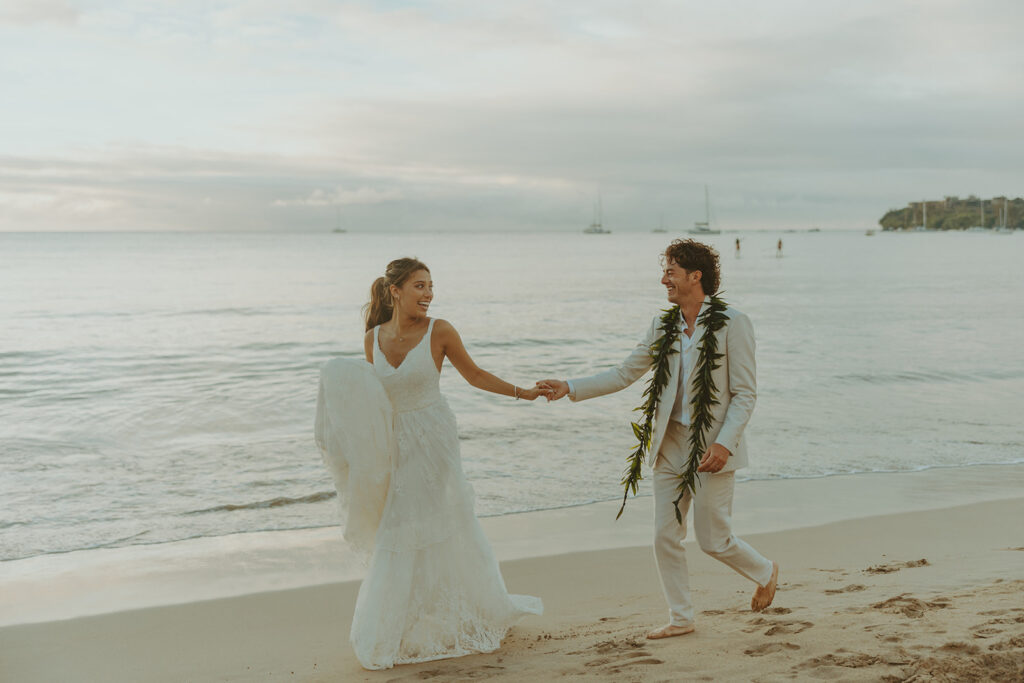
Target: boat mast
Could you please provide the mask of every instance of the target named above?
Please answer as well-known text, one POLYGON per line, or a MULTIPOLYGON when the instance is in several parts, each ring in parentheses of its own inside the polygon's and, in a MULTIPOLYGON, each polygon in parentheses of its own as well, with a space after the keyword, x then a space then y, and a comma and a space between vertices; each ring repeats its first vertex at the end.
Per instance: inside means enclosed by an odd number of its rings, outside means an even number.
POLYGON ((593 234, 604 233, 602 225, 602 212, 601 195, 599 191, 598 197, 594 204, 594 214, 592 222, 588 228, 583 231, 593 234))

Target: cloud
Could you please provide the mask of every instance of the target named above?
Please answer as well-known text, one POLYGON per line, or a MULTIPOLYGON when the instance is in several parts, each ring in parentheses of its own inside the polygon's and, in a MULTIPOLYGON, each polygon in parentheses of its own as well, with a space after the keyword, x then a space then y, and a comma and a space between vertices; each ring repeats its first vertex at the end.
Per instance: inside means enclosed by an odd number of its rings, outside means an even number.
POLYGON ((398 191, 393 189, 383 190, 370 187, 359 187, 353 190, 349 190, 338 187, 331 190, 315 189, 304 198, 296 199, 276 199, 271 202, 271 206, 280 207, 309 206, 337 206, 361 204, 375 204, 402 199, 402 194, 398 191))
POLYGON ((687 225, 702 210, 703 184, 709 183, 719 216, 731 227, 788 227, 813 221, 828 228, 871 225, 884 210, 924 196, 1013 193, 1024 180, 1018 118, 1024 103, 1024 50, 1014 32, 1024 21, 1024 7, 1016 3, 891 0, 707 4, 691 2, 483 3, 460 0, 393 4, 299 0, 284 11, 272 0, 217 3, 101 2, 80 9, 78 30, 57 35, 30 25, 4 29, 5 129, 10 131, 0 172, 4 194, 24 193, 0 226, 50 223, 42 198, 62 197, 94 211, 66 211, 67 220, 87 228, 105 224, 165 229, 318 229, 336 206, 362 227, 483 226, 509 230, 521 225, 570 230, 586 221, 598 190, 603 193, 608 221, 641 229, 659 220, 687 225))
POLYGON ((72 26, 78 22, 81 13, 71 4, 63 0, 5 0, 0 6, 0 24, 25 25, 53 24, 63 26, 72 26))

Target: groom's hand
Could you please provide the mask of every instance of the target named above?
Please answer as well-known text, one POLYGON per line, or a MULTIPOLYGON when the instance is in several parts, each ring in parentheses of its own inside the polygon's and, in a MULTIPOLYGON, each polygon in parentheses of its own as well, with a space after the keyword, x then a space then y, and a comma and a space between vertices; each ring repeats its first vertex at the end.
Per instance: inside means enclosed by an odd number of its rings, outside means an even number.
POLYGON ((569 393, 569 387, 567 382, 555 379, 546 379, 535 383, 538 388, 546 389, 549 392, 548 399, 550 401, 561 399, 569 393))
POLYGON ((730 451, 725 447, 717 443, 713 443, 707 450, 699 463, 697 471, 715 473, 720 471, 726 464, 730 455, 730 451))

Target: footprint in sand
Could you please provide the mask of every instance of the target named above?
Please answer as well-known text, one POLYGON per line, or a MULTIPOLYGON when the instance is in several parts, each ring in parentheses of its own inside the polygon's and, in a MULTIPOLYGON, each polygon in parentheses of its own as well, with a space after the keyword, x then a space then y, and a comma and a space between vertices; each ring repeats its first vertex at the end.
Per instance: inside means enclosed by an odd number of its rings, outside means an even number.
POLYGON ((416 677, 422 680, 427 680, 441 677, 452 674, 454 672, 437 669, 419 671, 416 677))
POLYGON ((629 659, 617 662, 615 666, 609 668, 609 673, 617 673, 626 667, 644 665, 656 665, 663 664, 665 661, 652 657, 647 657, 642 659, 629 659))
POLYGON ((981 649, 977 646, 963 642, 949 642, 937 648, 937 651, 942 652, 971 655, 979 653, 981 649))
POLYGON ((972 637, 979 639, 983 639, 990 638, 994 636, 1003 634, 1001 629, 990 627, 983 627, 981 628, 974 628, 971 632, 972 637))
POLYGON ((866 586, 859 584, 852 584, 839 589, 828 589, 824 591, 827 594, 837 594, 855 592, 866 590, 866 586))
POLYGON ((923 558, 915 561, 897 562, 873 566, 862 571, 871 574, 882 574, 895 572, 905 568, 913 568, 925 566, 929 566, 930 564, 927 559, 923 558))
POLYGON ((863 627, 863 630, 869 632, 874 632, 875 630, 882 629, 887 630, 891 628, 891 624, 885 623, 880 623, 876 624, 870 624, 863 627))
POLYGON ((605 673, 614 674, 620 673, 624 668, 638 666, 664 664, 663 660, 653 657, 649 651, 641 650, 628 652, 618 651, 610 651, 606 648, 598 649, 598 646, 606 646, 610 643, 600 643, 592 648, 603 654, 608 653, 615 655, 600 657, 584 662, 585 667, 603 667, 605 673))
POLYGON ((872 608, 895 614, 900 614, 912 618, 919 618, 929 611, 949 607, 949 600, 944 598, 938 598, 931 602, 927 602, 911 597, 906 594, 900 595, 871 605, 872 608))
POLYGON ((642 650, 634 652, 620 653, 615 657, 604 657, 587 661, 586 666, 598 666, 613 663, 618 663, 623 659, 631 659, 647 657, 652 653, 642 650))
POLYGON ((797 669, 814 669, 822 667, 839 667, 855 669, 860 668, 869 667, 882 662, 881 658, 877 656, 854 652, 849 654, 843 654, 833 653, 811 659, 804 662, 797 667, 797 669))
MULTIPOLYGON (((427 680, 439 678, 443 678, 443 680, 449 680, 453 677, 466 678, 487 678, 500 672, 505 671, 505 667, 490 665, 485 665, 466 670, 454 669, 431 669, 418 672, 416 677, 421 680, 427 680)), ((402 679, 390 679, 389 682, 396 681, 402 679)))
MULTIPOLYGON (((739 614, 750 613, 750 610, 746 609, 729 610, 711 609, 700 612, 702 616, 718 616, 728 614, 739 614)), ((767 615, 781 615, 791 613, 792 609, 784 607, 771 607, 763 610, 758 614, 767 615)))
POLYGON ((418 678, 424 680, 428 679, 435 678, 445 675, 445 672, 441 670, 426 670, 418 672, 418 678))
POLYGON ((814 626, 813 622, 801 621, 789 621, 787 622, 781 622, 771 627, 764 632, 764 635, 771 636, 781 634, 798 634, 814 626))
POLYGON ((971 627, 972 631, 977 632, 990 633, 994 631, 1000 632, 1004 629, 994 627, 1011 625, 1024 623, 1024 615, 1016 617, 997 617, 980 624, 977 624, 971 627))
POLYGON ((752 633, 759 630, 764 626, 768 626, 763 635, 770 636, 781 634, 798 634, 814 626, 813 622, 794 620, 774 620, 764 619, 759 617, 748 622, 753 627, 743 630, 747 633, 752 633))
MULTIPOLYGON (((600 655, 627 653, 634 653, 638 651, 644 654, 649 654, 642 649, 646 643, 632 637, 621 640, 610 640, 598 642, 586 649, 600 655)), ((587 651, 579 651, 568 654, 582 654, 587 651)))
POLYGON ((799 645, 793 643, 783 642, 772 642, 763 644, 759 646, 753 647, 745 650, 744 653, 750 656, 762 656, 778 652, 801 649, 799 645))
MULTIPOLYGON (((1007 609, 990 610, 977 613, 982 616, 998 616, 1007 615, 1016 612, 1024 612, 1024 608, 1011 608, 1007 609)), ((1007 617, 1005 621, 1001 621, 994 620, 986 623, 1024 623, 1024 614, 1017 617, 1007 617)))
POLYGON ((891 643, 903 642, 905 638, 903 630, 894 631, 892 625, 893 624, 883 623, 881 624, 871 624, 863 627, 863 630, 870 633, 874 633, 875 638, 882 642, 891 643))
POLYGON ((988 649, 991 651, 999 651, 1013 649, 1020 649, 1024 648, 1024 635, 1020 635, 1009 639, 1009 640, 991 644, 988 649))

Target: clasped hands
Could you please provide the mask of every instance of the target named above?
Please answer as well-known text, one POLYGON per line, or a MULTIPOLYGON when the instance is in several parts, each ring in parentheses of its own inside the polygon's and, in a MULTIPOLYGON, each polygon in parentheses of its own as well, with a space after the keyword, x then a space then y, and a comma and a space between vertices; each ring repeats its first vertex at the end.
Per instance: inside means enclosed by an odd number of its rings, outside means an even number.
MULTIPOLYGON (((697 471, 713 473, 719 472, 727 463, 731 453, 726 447, 718 443, 713 443, 707 448, 700 461, 697 471)), ((569 386, 566 381, 554 379, 547 379, 536 382, 534 389, 547 398, 549 402, 561 399, 569 393, 569 386)))
POLYGON ((518 389, 518 397, 522 399, 532 401, 540 397, 545 397, 549 402, 560 399, 568 394, 569 390, 568 383, 564 381, 552 379, 537 381, 534 387, 527 389, 518 389))
POLYGON ((543 396, 550 401, 557 400, 569 392, 569 384, 560 380, 542 380, 528 389, 517 389, 519 398, 530 400, 543 396))
POLYGON ((554 379, 547 379, 536 382, 535 388, 541 391, 542 395, 545 395, 549 402, 561 399, 569 393, 569 386, 566 381, 554 379))

